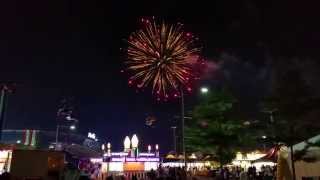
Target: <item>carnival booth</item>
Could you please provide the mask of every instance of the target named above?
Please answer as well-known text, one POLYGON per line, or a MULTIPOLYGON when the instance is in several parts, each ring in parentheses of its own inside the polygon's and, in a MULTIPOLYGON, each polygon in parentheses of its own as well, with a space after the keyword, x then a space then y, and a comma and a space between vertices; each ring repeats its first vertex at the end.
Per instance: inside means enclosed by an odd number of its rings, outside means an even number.
MULTIPOLYGON (((249 167, 254 166, 256 167, 257 171, 260 171, 261 167, 264 166, 273 166, 275 163, 265 158, 269 156, 268 153, 266 153, 258 150, 248 153, 237 152, 236 157, 232 162, 233 167, 234 166, 238 166, 247 170, 249 167)), ((269 150, 272 151, 272 150, 273 149, 269 150)))
POLYGON ((281 146, 279 145, 277 145, 272 148, 263 156, 257 159, 251 161, 251 165, 256 167, 256 169, 261 170, 261 168, 267 166, 274 167, 276 165, 278 156, 278 152, 281 146))
MULTIPOLYGON (((192 153, 191 155, 187 156, 186 165, 187 165, 187 169, 192 170, 190 169, 195 169, 199 170, 204 169, 210 169, 214 167, 218 167, 217 161, 216 158, 211 155, 208 154, 204 155, 196 155, 196 153, 192 153)), ((184 167, 185 165, 184 160, 184 156, 180 154, 181 155, 177 154, 171 152, 164 157, 163 161, 162 166, 167 167, 184 167)))
POLYGON ((151 145, 148 146, 148 152, 139 152, 139 141, 137 135, 133 135, 131 139, 127 136, 125 137, 124 142, 124 147, 123 151, 119 152, 114 152, 111 150, 112 148, 110 143, 105 144, 102 145, 102 149, 104 152, 103 157, 99 158, 91 158, 92 163, 97 163, 101 165, 101 172, 105 174, 122 174, 130 172, 144 172, 157 169, 159 165, 160 161, 159 154, 159 146, 156 144, 153 151, 151 145))
POLYGON ((26 149, 21 149, 14 145, 0 145, 0 170, 1 168, 0 174, 5 172, 9 172, 13 178, 22 179, 28 177, 36 177, 46 179, 53 178, 57 178, 62 171, 64 166, 64 162, 65 158, 64 153, 60 152, 43 150, 35 150, 24 148, 26 149))

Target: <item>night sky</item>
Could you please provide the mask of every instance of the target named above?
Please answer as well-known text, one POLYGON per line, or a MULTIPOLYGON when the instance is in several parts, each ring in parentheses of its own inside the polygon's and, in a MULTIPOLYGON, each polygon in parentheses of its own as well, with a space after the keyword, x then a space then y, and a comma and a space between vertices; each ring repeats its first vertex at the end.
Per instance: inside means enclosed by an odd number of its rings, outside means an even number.
MULTIPOLYGON (((206 85, 212 88, 228 85, 233 90, 248 118, 255 118, 258 108, 258 102, 269 90, 271 71, 269 60, 278 57, 298 57, 319 58, 316 52, 320 41, 318 22, 319 14, 315 5, 292 1, 269 1, 239 0, 191 1, 193 2, 166 0, 161 1, 105 0, 56 0, 52 1, 37 0, 33 1, 11 0, 0 4, 0 81, 12 81, 18 84, 15 93, 10 96, 8 107, 6 128, 15 129, 28 128, 54 130, 56 123, 55 117, 60 100, 64 97, 74 98, 75 114, 80 121, 79 132, 85 134, 89 131, 96 132, 102 141, 111 141, 115 147, 121 148, 124 136, 137 133, 144 144, 157 143, 167 151, 171 148, 172 138, 170 127, 173 123, 173 116, 179 113, 179 104, 177 100, 159 103, 152 97, 151 92, 136 93, 134 89, 127 87, 127 76, 121 73, 124 59, 120 49, 126 46, 124 40, 130 33, 138 28, 138 21, 140 17, 153 16, 171 22, 182 22, 188 30, 199 36, 204 46, 203 55, 210 63, 210 69, 198 86, 206 85), (145 118, 153 114, 158 120, 155 128, 145 127, 145 118)), ((188 108, 199 100, 199 92, 186 96, 188 108)))

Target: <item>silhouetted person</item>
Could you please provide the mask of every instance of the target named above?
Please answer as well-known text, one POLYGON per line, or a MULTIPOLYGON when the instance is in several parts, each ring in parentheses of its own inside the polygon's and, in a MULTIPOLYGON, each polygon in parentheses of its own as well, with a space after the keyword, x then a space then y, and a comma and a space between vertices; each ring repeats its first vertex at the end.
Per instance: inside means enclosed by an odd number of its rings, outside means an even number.
POLYGON ((113 176, 109 176, 105 179, 108 180, 113 180, 113 176))
POLYGON ((138 180, 136 175, 133 175, 132 178, 132 180, 138 180))
POLYGON ((10 173, 6 172, 4 172, 0 177, 1 180, 10 180, 11 178, 11 177, 10 173))

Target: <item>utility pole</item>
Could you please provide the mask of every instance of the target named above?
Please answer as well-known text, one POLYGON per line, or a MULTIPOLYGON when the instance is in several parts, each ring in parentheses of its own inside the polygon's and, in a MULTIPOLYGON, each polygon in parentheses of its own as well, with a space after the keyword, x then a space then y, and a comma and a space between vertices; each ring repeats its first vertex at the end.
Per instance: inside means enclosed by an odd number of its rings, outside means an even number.
POLYGON ((2 140, 3 128, 4 128, 5 120, 5 113, 7 101, 8 95, 9 92, 10 94, 11 90, 8 84, 6 83, 0 83, 0 140, 2 140))
POLYGON ((185 140, 185 119, 184 115, 185 117, 185 112, 184 97, 183 89, 181 89, 181 99, 180 97, 181 101, 181 112, 182 130, 181 128, 182 134, 182 148, 184 160, 184 165, 187 170, 187 162, 186 155, 185 140))
POLYGON ((173 149, 175 153, 177 153, 177 149, 176 138, 177 140, 176 135, 176 128, 178 127, 175 126, 170 127, 172 128, 173 132, 173 149))
MULTIPOLYGON (((73 117, 73 105, 68 98, 63 98, 65 99, 62 99, 61 103, 59 106, 56 117, 57 123, 56 127, 55 142, 55 147, 57 151, 58 149, 59 139, 60 131, 65 130, 63 129, 68 129, 69 132, 71 131, 75 131, 77 128, 78 119, 74 118, 73 117)), ((70 136, 70 132, 69 134, 68 132, 69 136, 70 136)))

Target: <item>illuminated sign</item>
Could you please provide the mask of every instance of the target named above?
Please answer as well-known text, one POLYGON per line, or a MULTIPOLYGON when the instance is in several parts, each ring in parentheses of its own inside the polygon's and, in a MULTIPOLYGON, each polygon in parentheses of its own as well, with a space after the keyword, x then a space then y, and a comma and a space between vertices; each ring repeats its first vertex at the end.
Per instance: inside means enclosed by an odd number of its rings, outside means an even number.
POLYGON ((114 156, 120 156, 120 157, 124 156, 128 156, 130 154, 126 152, 112 152, 110 153, 104 153, 104 156, 111 156, 109 155, 114 156))
POLYGON ((128 157, 124 160, 126 160, 126 162, 136 162, 136 158, 132 158, 128 157))
POLYGON ((124 156, 123 158, 111 158, 111 161, 114 162, 124 162, 125 160, 124 156))
POLYGON ((121 158, 111 158, 111 162, 159 162, 160 160, 159 158, 155 158, 143 157, 136 158, 126 157, 128 158, 123 157, 121 158))
POLYGON ((137 158, 136 161, 141 162, 159 162, 159 158, 149 158, 139 157, 141 158, 137 158))
POLYGON ((150 157, 155 156, 155 153, 139 153, 139 156, 145 156, 150 157))
POLYGON ((112 152, 111 155, 114 156, 126 156, 129 154, 126 152, 112 152))
POLYGON ((95 140, 96 138, 96 134, 94 133, 88 132, 88 138, 93 139, 95 140))

